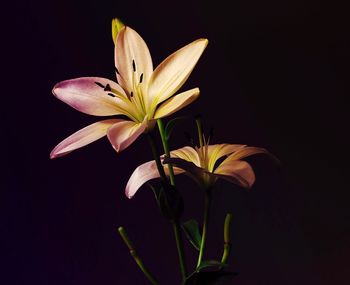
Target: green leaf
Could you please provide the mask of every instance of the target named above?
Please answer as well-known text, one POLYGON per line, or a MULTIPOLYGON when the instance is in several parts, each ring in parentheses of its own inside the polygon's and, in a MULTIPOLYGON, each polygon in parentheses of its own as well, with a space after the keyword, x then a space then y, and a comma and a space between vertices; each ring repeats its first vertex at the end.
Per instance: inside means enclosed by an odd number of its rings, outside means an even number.
POLYGON ((177 117, 171 120, 166 124, 165 131, 165 136, 167 140, 169 140, 172 132, 175 126, 175 125, 184 120, 188 118, 185 116, 180 116, 182 117, 177 117))
POLYGON ((154 187, 151 183, 147 183, 147 184, 151 189, 153 192, 157 202, 159 205, 159 199, 161 194, 162 188, 160 187, 154 187))
POLYGON ((173 186, 169 185, 163 185, 160 187, 154 187, 149 183, 148 185, 152 190, 155 196, 158 205, 163 216, 170 221, 177 219, 182 215, 184 206, 183 203, 183 199, 181 195, 173 186))
POLYGON ((192 219, 182 224, 182 227, 184 231, 187 238, 194 247, 199 251, 202 237, 200 232, 198 223, 196 220, 192 219))

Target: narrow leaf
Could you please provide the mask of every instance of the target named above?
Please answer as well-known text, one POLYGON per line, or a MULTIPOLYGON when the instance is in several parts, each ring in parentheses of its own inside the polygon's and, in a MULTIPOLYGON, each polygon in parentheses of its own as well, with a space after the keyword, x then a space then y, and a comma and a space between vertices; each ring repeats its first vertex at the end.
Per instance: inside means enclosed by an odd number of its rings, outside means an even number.
POLYGON ((182 227, 184 231, 187 238, 194 247, 198 250, 200 249, 201 239, 202 239, 201 234, 199 228, 198 222, 196 220, 192 219, 183 224, 182 227))

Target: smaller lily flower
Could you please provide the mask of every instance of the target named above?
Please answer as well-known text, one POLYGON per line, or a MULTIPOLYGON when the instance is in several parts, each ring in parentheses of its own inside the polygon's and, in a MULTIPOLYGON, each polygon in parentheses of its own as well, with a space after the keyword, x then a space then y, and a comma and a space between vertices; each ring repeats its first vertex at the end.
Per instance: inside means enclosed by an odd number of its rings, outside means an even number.
POLYGON ((95 77, 84 77, 59 82, 53 89, 53 94, 59 99, 81 112, 96 116, 122 116, 118 118, 110 119, 100 121, 86 127, 73 134, 64 140, 54 148, 50 155, 51 158, 59 157, 95 141, 106 135, 116 151, 120 152, 131 144, 143 133, 150 131, 154 126, 156 119, 170 115, 194 101, 199 95, 199 89, 195 88, 175 94, 187 80, 207 45, 207 39, 199 39, 183 47, 169 56, 153 70, 152 58, 146 44, 139 34, 128 26, 118 27, 118 32, 115 41, 115 70, 118 83, 105 78, 95 77))
MULTIPOLYGON (((204 146, 195 148, 187 146, 170 152, 170 158, 163 155, 161 159, 163 163, 171 163, 174 167, 174 174, 176 175, 184 173, 188 175, 204 189, 209 189, 216 182, 218 178, 222 178, 247 189, 251 188, 255 181, 255 174, 250 164, 242 159, 252 155, 261 153, 265 154, 269 154, 266 149, 236 144, 221 144, 211 145, 205 144, 204 146)), ((125 191, 128 198, 132 198, 141 186, 148 181, 159 177, 159 175, 155 161, 149 161, 137 167, 131 176, 127 184, 125 191)), ((168 168, 164 168, 166 175, 169 175, 168 168)))

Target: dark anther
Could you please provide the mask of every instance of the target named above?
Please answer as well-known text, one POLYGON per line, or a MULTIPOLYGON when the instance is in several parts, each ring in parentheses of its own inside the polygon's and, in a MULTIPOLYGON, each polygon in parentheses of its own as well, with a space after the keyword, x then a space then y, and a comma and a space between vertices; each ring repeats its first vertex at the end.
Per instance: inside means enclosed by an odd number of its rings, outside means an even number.
POLYGON ((108 95, 112 97, 117 97, 112 93, 107 93, 108 95))
POLYGON ((96 85, 102 88, 104 88, 106 87, 102 84, 98 82, 95 82, 96 85))
POLYGON ((104 91, 112 91, 110 86, 111 85, 107 84, 104 89, 104 91))
POLYGON ((113 68, 115 68, 115 72, 119 75, 120 74, 116 66, 113 68))
POLYGON ((131 92, 130 95, 130 97, 133 97, 133 92, 131 92))
POLYGON ((143 79, 143 73, 141 73, 139 83, 142 83, 143 79))
POLYGON ((136 67, 134 59, 132 62, 133 69, 134 73, 136 71, 136 67))

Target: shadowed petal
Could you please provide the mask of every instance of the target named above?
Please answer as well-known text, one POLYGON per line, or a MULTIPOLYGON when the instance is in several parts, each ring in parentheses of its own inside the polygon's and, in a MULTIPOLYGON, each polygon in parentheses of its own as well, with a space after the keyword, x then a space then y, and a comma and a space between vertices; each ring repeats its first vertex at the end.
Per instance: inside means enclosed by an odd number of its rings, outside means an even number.
MULTIPOLYGON (((165 164, 171 164, 186 171, 186 174, 190 174, 191 177, 195 179, 201 177, 205 171, 201 168, 197 166, 192 162, 185 159, 174 157, 164 157, 163 162, 165 164)), ((195 180, 198 181, 200 180, 195 180)))
POLYGON ((118 70, 117 78, 120 85, 124 87, 129 93, 134 89, 134 83, 137 85, 140 81, 141 75, 142 73, 142 86, 147 85, 150 77, 153 71, 153 66, 151 56, 148 48, 146 44, 139 34, 135 31, 129 27, 125 27, 118 33, 115 48, 115 64, 118 70))
POLYGON ((97 140, 106 135, 108 129, 114 124, 121 120, 115 119, 111 119, 109 120, 104 120, 90 125, 78 131, 67 138, 60 143, 54 148, 50 154, 51 159, 59 157, 65 155, 74 150, 80 148, 97 140))
POLYGON ((251 166, 247 162, 234 160, 228 161, 225 160, 215 171, 214 174, 235 184, 237 184, 245 188, 251 188, 255 181, 255 175, 253 170, 251 166))
POLYGON ((116 83, 108 79, 96 77, 83 77, 74 79, 62 81, 55 85, 52 91, 55 96, 72 107, 84 113, 97 116, 104 116, 124 114, 123 108, 127 107, 125 102, 121 98, 108 96, 108 92, 104 91, 104 88, 97 85, 99 84, 104 86, 108 85, 119 93, 121 97, 126 96, 122 88, 116 83))
POLYGON ((176 112, 177 111, 188 105, 194 101, 195 100, 196 100, 200 93, 199 88, 195 88, 176 95, 160 105, 157 109, 154 116, 155 119, 164 117, 176 112))
MULTIPOLYGON (((134 195, 143 184, 150 180, 160 177, 155 161, 149 161, 137 167, 129 179, 129 180, 126 187, 125 192, 126 195, 129 199, 133 197, 134 195)), ((174 174, 176 175, 185 172, 181 169, 174 167, 174 174)), ((169 176, 169 172, 167 167, 164 167, 164 170, 167 176, 169 176)))
POLYGON ((208 41, 207 39, 199 39, 185 46, 169 56, 157 67, 153 73, 149 83, 150 84, 148 91, 149 100, 152 101, 152 106, 162 102, 174 94, 185 82, 189 76, 207 45, 208 41))
POLYGON ((115 150, 119 152, 125 149, 131 144, 143 133, 147 126, 147 118, 141 123, 137 123, 133 121, 122 120, 116 124, 113 125, 108 131, 107 136, 115 150))

